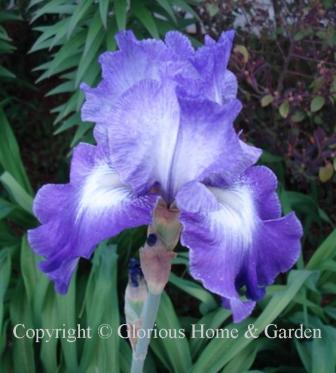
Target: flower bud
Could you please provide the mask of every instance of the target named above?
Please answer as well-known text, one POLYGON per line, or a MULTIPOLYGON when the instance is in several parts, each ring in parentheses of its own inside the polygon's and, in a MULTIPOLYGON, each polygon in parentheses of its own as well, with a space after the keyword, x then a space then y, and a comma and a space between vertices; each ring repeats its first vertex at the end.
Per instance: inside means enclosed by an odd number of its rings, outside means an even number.
POLYGON ((127 326, 129 331, 130 341, 132 348, 134 349, 136 342, 136 332, 141 326, 142 322, 141 317, 143 306, 147 298, 148 291, 140 266, 138 259, 132 258, 129 263, 129 280, 128 284, 126 288, 125 297, 125 314, 127 326))
POLYGON ((158 203, 154 211, 154 215, 153 224, 149 228, 149 233, 153 233, 157 234, 160 239, 167 249, 172 250, 174 249, 178 242, 181 230, 181 225, 179 221, 179 210, 172 206, 168 208, 165 202, 161 199, 158 203))
POLYGON ((140 256, 141 266, 149 291, 153 294, 160 294, 163 290, 168 280, 170 274, 171 268, 171 261, 176 255, 172 250, 168 250, 161 240, 152 232, 147 239, 146 245, 140 249, 140 256))

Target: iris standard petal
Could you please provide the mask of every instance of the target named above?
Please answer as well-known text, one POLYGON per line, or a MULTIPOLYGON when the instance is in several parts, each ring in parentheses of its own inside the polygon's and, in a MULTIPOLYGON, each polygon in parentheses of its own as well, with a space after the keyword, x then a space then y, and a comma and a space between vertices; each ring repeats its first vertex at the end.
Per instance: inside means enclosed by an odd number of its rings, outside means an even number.
POLYGON ((294 265, 298 258, 300 250, 300 238, 302 234, 302 228, 294 213, 290 213, 284 217, 280 217, 280 206, 276 193, 276 179, 272 172, 264 166, 250 167, 231 187, 222 188, 208 187, 196 181, 184 186, 178 194, 176 199, 177 205, 181 212, 180 220, 183 226, 181 240, 184 245, 190 248, 190 261, 191 273, 194 278, 201 280, 205 287, 225 298, 225 303, 231 307, 235 321, 239 321, 253 310, 252 304, 249 300, 255 301, 264 295, 265 286, 273 282, 278 274, 286 271, 294 265), (244 288, 248 301, 240 300, 240 291, 244 288))
POLYGON ((85 92, 86 100, 81 110, 82 120, 108 125, 112 121, 111 114, 112 107, 119 96, 132 86, 141 80, 146 79, 159 79, 165 61, 171 58, 168 49, 162 41, 153 39, 149 39, 139 42, 131 31, 125 31, 117 34, 116 38, 120 49, 115 52, 106 52, 101 55, 99 59, 102 69, 102 81, 96 88, 92 88, 83 83, 80 88, 85 92))
POLYGON ((92 88, 85 84, 80 85, 85 94, 86 99, 81 111, 83 120, 106 126, 114 123, 112 113, 114 104, 123 93, 140 81, 146 79, 161 81, 167 79, 174 81, 178 86, 179 96, 206 99, 222 104, 235 97, 237 93, 237 81, 235 75, 226 69, 231 50, 233 35, 231 31, 224 33, 218 42, 208 40, 207 44, 195 51, 187 37, 176 31, 168 32, 164 42, 153 39, 137 40, 131 30, 118 33, 116 37, 119 48, 117 52, 105 52, 99 58, 102 68, 102 80, 96 88, 92 88))
POLYGON ((43 186, 38 192, 34 202, 34 212, 42 225, 28 232, 29 241, 33 251, 46 258, 39 266, 55 283, 57 290, 62 293, 66 292, 72 273, 76 266, 79 257, 89 258, 96 244, 101 241, 117 234, 123 229, 147 224, 151 222, 152 210, 156 202, 156 197, 152 196, 136 197, 130 188, 121 183, 118 175, 106 160, 104 151, 94 146, 86 144, 80 144, 75 149, 72 161, 70 183, 63 185, 55 185, 51 184, 43 186))
POLYGON ((114 125, 108 127, 108 134, 111 153, 110 157, 124 183, 132 186, 139 194, 147 191, 158 182, 165 191, 168 187, 170 170, 176 144, 179 126, 179 107, 175 91, 175 86, 169 82, 163 85, 156 81, 144 80, 134 86, 122 96, 115 108, 114 116, 114 125))
POLYGON ((226 183, 230 183, 256 160, 252 157, 242 147, 237 135, 233 129, 232 122, 239 113, 241 106, 239 100, 232 100, 222 106, 206 101, 179 99, 176 95, 174 84, 170 81, 159 83, 155 81, 142 81, 136 85, 123 96, 116 106, 113 114, 114 126, 109 126, 108 131, 112 162, 115 166, 123 181, 141 193, 149 189, 153 185, 159 182, 164 197, 168 202, 172 201, 178 189, 184 184, 192 180, 201 180, 219 173, 226 183))
POLYGON ((238 89, 237 79, 233 73, 227 69, 227 66, 231 51, 234 34, 233 31, 224 32, 221 36, 218 42, 207 36, 205 38, 205 45, 195 51, 192 47, 188 38, 178 32, 174 31, 166 34, 165 41, 176 61, 185 61, 185 66, 180 71, 176 69, 174 79, 178 84, 178 92, 181 97, 187 97, 207 99, 216 103, 222 104, 233 98, 236 98, 238 89))
POLYGON ((165 36, 165 43, 170 50, 172 51, 175 58, 185 60, 192 59, 194 56, 195 51, 191 44, 189 38, 184 35, 181 33, 177 31, 169 31, 165 36))
POLYGON ((193 63, 202 79, 202 93, 209 99, 219 104, 223 104, 228 100, 236 97, 238 88, 237 80, 234 74, 226 68, 227 67, 231 52, 234 35, 233 31, 223 32, 217 44, 212 38, 206 38, 206 44, 196 51, 193 63))

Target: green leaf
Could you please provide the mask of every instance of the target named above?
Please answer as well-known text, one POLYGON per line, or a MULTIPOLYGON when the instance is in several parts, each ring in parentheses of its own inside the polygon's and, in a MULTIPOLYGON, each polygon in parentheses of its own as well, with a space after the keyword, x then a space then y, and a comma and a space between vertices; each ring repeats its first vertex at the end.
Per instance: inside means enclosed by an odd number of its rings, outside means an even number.
MULTIPOLYGON (((22 281, 18 281, 16 287, 13 291, 10 304, 10 318, 13 327, 18 324, 23 324, 29 327, 33 327, 33 322, 31 309, 28 305, 24 285, 22 281)), ((20 339, 12 338, 12 350, 14 366, 14 372, 30 373, 36 371, 34 355, 33 339, 24 338, 20 339)), ((19 329, 17 333, 21 333, 19 329)))
MULTIPOLYGON (((55 58, 51 62, 49 68, 45 71, 46 77, 50 77, 50 76, 68 68, 72 66, 62 66, 63 61, 67 61, 73 56, 78 54, 80 48, 84 43, 86 35, 85 31, 80 31, 75 35, 61 47, 59 51, 55 54, 55 58), (61 65, 63 70, 57 70, 57 69, 61 65)), ((38 81, 41 81, 41 77, 40 77, 38 81)))
POLYGON ((118 30, 123 30, 126 28, 127 20, 128 3, 127 0, 114 0, 114 8, 118 30))
MULTIPOLYGON (((59 321, 58 316, 55 289, 51 286, 49 286, 44 298, 43 307, 39 310, 41 318, 41 328, 46 329, 56 329, 62 327, 59 321)), ((57 358, 57 349, 59 341, 55 338, 51 338, 47 343, 46 339, 45 342, 41 343, 40 356, 41 361, 43 365, 45 372, 56 372, 58 367, 57 358)))
MULTIPOLYGON (((336 329, 335 327, 323 324, 319 318, 312 316, 310 316, 306 326, 307 327, 321 330, 321 334, 322 338, 315 338, 311 340, 295 340, 295 344, 305 368, 307 372, 318 373, 325 373, 334 372, 336 367, 336 352, 334 348, 336 341, 336 329)), ((292 319, 296 324, 300 324, 304 316, 302 313, 297 313, 292 319)))
POLYGON ((100 0, 99 3, 99 12, 102 23, 105 29, 107 28, 107 22, 108 12, 109 4, 109 0, 100 0))
MULTIPOLYGON (((49 279, 46 274, 42 272, 38 269, 38 265, 41 260, 41 258, 34 254, 36 272, 36 276, 37 280, 34 287, 33 302, 33 314, 37 324, 42 324, 44 319, 43 315, 45 304, 47 297, 48 290, 52 292, 52 294, 56 295, 53 283, 49 279)), ((57 305, 55 304, 54 308, 58 316, 60 316, 58 313, 57 305)), ((60 323, 56 326, 59 327, 60 323)), ((57 301, 55 297, 55 302, 57 301)))
POLYGON ((27 239, 24 235, 21 242, 21 249, 20 260, 21 272, 27 296, 28 302, 31 303, 32 301, 35 288, 37 281, 35 255, 32 250, 28 244, 27 239))
POLYGON ((85 309, 87 324, 92 328, 93 334, 93 340, 85 340, 84 347, 80 367, 83 372, 95 371, 100 372, 119 371, 119 348, 120 338, 116 332, 119 326, 119 314, 117 290, 117 260, 116 247, 103 243, 96 249, 93 260, 93 265, 87 285, 85 297, 85 309), (112 337, 105 339, 99 338, 97 334, 98 326, 103 324, 107 324, 112 328, 113 332, 112 337))
POLYGON ((75 87, 77 88, 79 84, 85 75, 87 70, 92 67, 93 64, 99 64, 97 63, 98 57, 98 51, 101 47, 105 36, 103 32, 101 32, 97 34, 89 51, 87 54, 83 54, 80 60, 79 65, 77 71, 75 82, 75 87))
POLYGON ((306 116, 304 112, 302 111, 295 111, 295 113, 291 116, 291 120, 296 123, 299 122, 301 122, 305 117, 306 116))
POLYGON ((334 168, 332 164, 331 163, 327 163, 327 165, 320 167, 319 172, 319 177, 320 181, 324 183, 330 180, 332 177, 334 173, 334 168))
MULTIPOLYGON (((187 373, 191 372, 191 359, 190 350, 186 338, 165 338, 163 339, 152 339, 150 345, 156 354, 159 350, 164 351, 164 356, 166 356, 171 372, 187 373)), ((177 316, 173 306, 167 294, 163 292, 161 297, 161 301, 156 322, 158 329, 172 330, 178 332, 181 327, 177 316)))
POLYGON ((0 15, 0 21, 1 23, 7 21, 15 21, 22 20, 22 19, 21 15, 16 12, 15 12, 12 10, 1 10, 0 15))
POLYGON ((219 12, 220 11, 219 7, 215 4, 207 4, 206 8, 210 16, 211 17, 212 17, 216 16, 219 12))
POLYGON ((310 108, 311 112, 316 112, 318 111, 324 106, 325 102, 325 98, 321 96, 317 96, 313 98, 310 104, 310 108))
POLYGON ((8 288, 11 272, 11 253, 10 249, 6 248, 2 248, 0 252, 0 357, 3 350, 6 346, 6 329, 4 324, 5 306, 5 296, 8 288))
POLYGON ((1 198, 0 199, 0 219, 2 219, 6 217, 15 209, 15 205, 1 198))
MULTIPOLYGON (((336 309, 335 307, 327 306, 328 307, 324 307, 324 312, 329 316, 335 320, 336 320, 336 309)), ((335 267, 336 267, 335 263, 334 266, 335 267)))
POLYGON ((282 118, 286 119, 289 113, 289 103, 287 100, 285 101, 281 104, 279 108, 279 112, 282 118))
POLYGON ((45 0, 31 0, 30 2, 29 0, 28 9, 29 9, 34 6, 42 2, 43 1, 45 0))
POLYGON ((76 8, 76 5, 70 4, 66 2, 68 1, 62 0, 52 0, 47 2, 44 6, 40 8, 35 12, 33 18, 32 16, 31 23, 32 23, 37 19, 42 16, 48 14, 73 14, 76 8))
POLYGON ((268 94, 268 95, 263 96, 260 102, 261 102, 261 106, 264 107, 268 106, 269 105, 273 102, 274 98, 272 95, 268 94))
POLYGON ((60 84, 53 89, 49 91, 46 95, 46 96, 50 96, 59 94, 63 93, 72 92, 74 89, 74 85, 73 81, 67 81, 65 82, 60 84))
POLYGON ((54 113, 58 112, 59 113, 54 122, 55 125, 59 122, 69 114, 76 110, 78 99, 82 97, 83 99, 83 93, 78 90, 70 97, 70 98, 66 103, 55 108, 50 111, 54 113))
POLYGON ((32 198, 22 187, 13 177, 9 172, 4 172, 0 177, 0 181, 7 190, 11 197, 21 208, 27 212, 32 215, 32 202, 33 202, 32 198))
POLYGON ((11 71, 4 67, 0 65, 0 76, 1 78, 5 78, 12 79, 16 77, 11 71))
POLYGON ((177 20, 173 9, 171 4, 170 4, 168 0, 156 0, 156 1, 169 15, 176 24, 177 22, 177 20))
POLYGON ((239 373, 244 372, 248 372, 253 363, 256 357, 257 353, 262 346, 265 345, 265 340, 261 339, 256 340, 245 348, 237 355, 226 366, 222 371, 222 373, 239 373))
POLYGON ((16 139, 3 110, 2 110, 0 106, 0 164, 4 170, 9 172, 16 180, 28 193, 33 193, 27 176, 21 159, 20 152, 16 139))
POLYGON ((81 122, 79 113, 75 113, 70 116, 70 117, 63 121, 62 125, 59 127, 57 129, 54 133, 54 135, 56 135, 72 127, 80 124, 81 122))
POLYGON ((149 12, 147 8, 145 8, 141 2, 137 1, 134 5, 132 9, 132 10, 134 14, 148 31, 153 38, 159 38, 159 35, 157 27, 154 19, 151 13, 152 12, 149 12))
POLYGON ((247 63, 249 59, 249 53, 247 49, 244 45, 236 45, 233 50, 235 52, 233 53, 238 53, 242 55, 244 63, 247 63))
MULTIPOLYGON (((199 325, 205 329, 203 330, 212 329, 216 329, 220 327, 231 315, 230 311, 221 307, 220 306, 217 310, 210 312, 201 318, 195 325, 199 325)), ((197 357, 200 352, 209 341, 205 338, 197 338, 197 337, 190 340, 190 347, 192 354, 193 358, 197 357)))
POLYGON ((305 215, 316 222, 320 222, 320 218, 330 224, 330 220, 324 211, 319 208, 315 200, 309 195, 300 192, 288 191, 282 188, 280 190, 280 197, 282 204, 284 213, 288 213, 293 210, 294 210, 305 215))
MULTIPOLYGON (((77 325, 76 298, 76 277, 74 273, 67 294, 56 294, 56 301, 58 316, 58 320, 60 325, 65 324, 67 328, 72 328, 76 329, 77 325)), ((61 339, 61 345, 67 371, 74 372, 78 372, 77 349, 77 343, 70 343, 65 339, 61 339)))
POLYGON ((114 20, 112 20, 109 24, 106 35, 106 48, 108 51, 112 51, 116 49, 116 45, 115 36, 116 32, 118 31, 116 21, 114 20))
POLYGON ((11 44, 6 41, 1 41, 0 39, 0 50, 1 54, 6 53, 10 53, 14 51, 15 49, 15 47, 11 44))
POLYGON ((101 22, 100 23, 100 18, 99 11, 97 11, 94 16, 90 24, 87 35, 86 39, 83 53, 82 58, 84 58, 94 45, 95 41, 96 40, 98 35, 101 34, 102 36, 102 40, 105 36, 103 30, 103 26, 101 22))
MULTIPOLYGON (((100 76, 101 70, 100 64, 98 64, 97 60, 89 66, 89 67, 86 71, 82 79, 82 81, 86 83, 91 86, 96 85, 100 76)), ((81 93, 77 95, 77 109, 78 111, 80 107, 84 98, 84 95, 82 91, 81 93)))
POLYGON ((77 6, 70 19, 67 31, 67 38, 69 39, 79 22, 80 22, 89 10, 92 4, 92 0, 86 0, 84 1, 80 1, 77 6))
MULTIPOLYGON (((60 42, 59 40, 54 43, 56 36, 55 37, 47 40, 42 41, 36 45, 34 44, 32 48, 28 53, 33 53, 40 50, 46 49, 51 50, 53 47, 58 46, 62 44, 61 40, 60 42)), ((40 66, 33 68, 32 71, 34 71, 43 70, 43 69, 39 67, 44 65, 40 65, 40 66)), ((60 35, 58 34, 57 34, 58 36, 60 35)))
POLYGON ((56 23, 49 26, 37 27, 33 29, 41 32, 41 34, 34 43, 30 50, 29 49, 29 53, 32 53, 38 50, 42 49, 47 48, 51 49, 52 47, 53 37, 61 35, 65 35, 67 27, 67 25, 69 22, 69 18, 66 18, 61 20, 56 23))
POLYGON ((0 246, 3 247, 10 246, 14 246, 19 245, 19 241, 18 237, 13 235, 7 224, 3 221, 0 221, 0 246))
POLYGON ((335 352, 334 347, 336 342, 336 338, 330 339, 323 338, 321 339, 314 339, 312 343, 312 351, 311 355, 312 359, 312 368, 311 373, 327 373, 335 371, 336 366, 335 361, 335 352))
POLYGON ((315 251, 313 255, 310 259, 306 267, 306 268, 310 270, 319 269, 319 267, 322 263, 328 259, 333 259, 336 255, 336 228, 323 242, 316 251, 315 251))
POLYGON ((73 55, 71 55, 60 62, 56 67, 54 66, 52 71, 49 69, 54 61, 51 61, 46 64, 43 65, 45 65, 43 69, 42 69, 42 65, 37 68, 33 70, 44 69, 47 70, 37 79, 36 83, 38 83, 46 79, 50 78, 50 76, 55 75, 66 70, 76 67, 80 58, 81 53, 79 51, 73 55))
POLYGON ((59 30, 55 35, 51 41, 50 45, 49 46, 49 50, 53 49, 56 45, 62 45, 65 43, 66 35, 69 23, 71 18, 70 17, 66 17, 65 20, 64 27, 59 30))
POLYGON ((80 140, 89 130, 91 127, 92 129, 92 124, 84 122, 79 125, 73 138, 71 143, 71 147, 75 146, 80 140))
POLYGON ((201 306, 201 310, 203 314, 207 313, 217 307, 217 303, 214 297, 207 291, 203 287, 196 283, 179 277, 172 273, 171 274, 169 279, 169 283, 170 282, 182 290, 196 298, 202 302, 201 306))

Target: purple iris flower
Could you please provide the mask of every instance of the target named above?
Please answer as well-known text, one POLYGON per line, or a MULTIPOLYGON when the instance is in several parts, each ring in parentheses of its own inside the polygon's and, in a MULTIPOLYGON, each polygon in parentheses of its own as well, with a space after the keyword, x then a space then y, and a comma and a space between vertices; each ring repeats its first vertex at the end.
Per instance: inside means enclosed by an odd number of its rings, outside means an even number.
POLYGON ((164 41, 148 39, 139 42, 130 31, 117 34, 119 51, 101 54, 102 80, 96 88, 81 85, 87 99, 82 108, 82 119, 96 123, 94 132, 97 146, 80 143, 74 150, 71 167, 70 182, 64 185, 45 185, 38 191, 34 204, 34 212, 42 224, 29 232, 29 241, 34 251, 46 258, 39 266, 55 283, 57 291, 65 293, 74 270, 80 257, 90 258, 96 244, 128 228, 151 224, 153 211, 159 198, 179 210, 179 218, 182 225, 181 241, 190 251, 190 270, 193 277, 201 281, 206 288, 222 297, 224 305, 231 308, 236 322, 251 314, 257 300, 264 295, 265 286, 271 284, 279 273, 287 271, 297 261, 300 250, 301 225, 293 212, 281 218, 281 208, 276 191, 278 181, 270 169, 255 165, 262 151, 241 141, 233 128, 233 122, 242 108, 237 97, 237 79, 227 68, 233 37, 233 31, 223 33, 218 42, 206 36, 204 47, 194 50, 187 38, 178 32, 168 32, 164 41))

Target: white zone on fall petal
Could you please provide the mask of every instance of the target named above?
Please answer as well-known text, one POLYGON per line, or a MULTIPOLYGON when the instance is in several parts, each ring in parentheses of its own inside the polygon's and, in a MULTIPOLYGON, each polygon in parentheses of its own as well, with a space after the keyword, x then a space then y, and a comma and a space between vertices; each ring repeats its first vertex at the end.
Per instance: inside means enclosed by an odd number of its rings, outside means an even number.
POLYGON ((118 175, 108 164, 104 163, 96 166, 87 176, 80 193, 78 210, 77 213, 76 220, 80 219, 82 215, 87 213, 91 215, 100 214, 105 210, 118 205, 131 197, 131 192, 130 188, 122 184, 118 175))
POLYGON ((246 186, 240 186, 238 185, 229 189, 222 189, 213 187, 209 187, 209 189, 215 196, 221 208, 210 213, 212 223, 216 233, 216 237, 220 237, 225 239, 224 244, 227 247, 239 248, 246 250, 252 245, 253 237, 258 221, 256 209, 253 202, 253 197, 250 189, 246 186))

